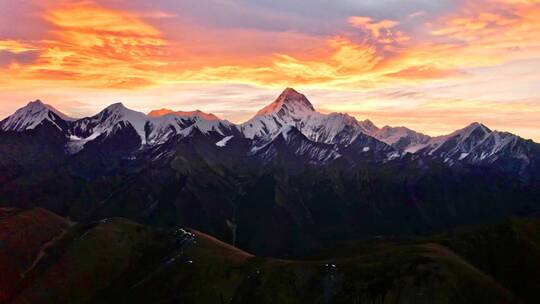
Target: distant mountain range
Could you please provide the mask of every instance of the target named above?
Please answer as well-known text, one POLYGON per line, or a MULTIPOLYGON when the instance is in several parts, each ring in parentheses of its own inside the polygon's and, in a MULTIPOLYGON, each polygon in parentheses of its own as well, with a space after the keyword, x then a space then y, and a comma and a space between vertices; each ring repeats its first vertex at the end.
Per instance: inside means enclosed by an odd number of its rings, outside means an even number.
POLYGON ((20 109, 13 115, 0 122, 0 129, 6 132, 23 132, 47 125, 51 125, 66 137, 66 151, 71 154, 79 153, 86 146, 105 142, 121 134, 116 140, 123 143, 132 143, 132 149, 149 149, 164 144, 174 137, 187 137, 197 132, 216 137, 218 146, 236 143, 231 138, 251 141, 246 155, 259 155, 264 161, 278 154, 271 146, 293 144, 293 154, 305 157, 313 164, 323 164, 341 157, 343 153, 351 152, 349 146, 357 146, 356 156, 363 158, 362 153, 371 158, 371 151, 376 151, 381 161, 404 156, 408 153, 421 155, 440 160, 450 166, 460 163, 494 167, 524 179, 532 178, 531 168, 537 168, 540 152, 540 145, 507 132, 493 131, 480 123, 473 123, 446 136, 431 137, 404 127, 377 127, 370 120, 360 121, 347 114, 339 113, 324 114, 317 112, 307 98, 293 89, 287 88, 276 100, 259 111, 253 118, 242 124, 236 125, 211 114, 198 111, 186 112, 164 109, 152 111, 147 115, 128 109, 122 103, 113 104, 94 116, 80 119, 70 118, 53 107, 37 100, 20 109), (286 134, 293 134, 294 139, 290 140, 286 134), (365 146, 359 147, 358 142, 365 142, 365 146))
POLYGON ((535 214, 540 210, 540 145, 512 134, 492 130, 478 122, 445 136, 431 137, 403 127, 378 127, 368 120, 360 121, 349 115, 340 113, 323 114, 318 112, 304 95, 289 88, 247 122, 237 125, 202 111, 186 112, 163 109, 146 114, 130 110, 120 103, 111 105, 91 118, 73 119, 37 99, 0 122, 0 205, 12 207, 40 206, 81 221, 120 215, 149 224, 164 226, 188 225, 258 254, 293 254, 331 241, 381 234, 403 234, 439 230, 458 225, 496 220, 510 215, 535 214))

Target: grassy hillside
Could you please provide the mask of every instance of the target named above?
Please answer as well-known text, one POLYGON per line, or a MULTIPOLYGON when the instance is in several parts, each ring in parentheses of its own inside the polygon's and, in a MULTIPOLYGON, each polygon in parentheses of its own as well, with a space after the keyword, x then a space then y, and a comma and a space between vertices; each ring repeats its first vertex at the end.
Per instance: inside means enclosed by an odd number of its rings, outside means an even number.
POLYGON ((536 303, 537 278, 539 274, 538 251, 540 225, 538 220, 513 220, 499 225, 463 230, 427 239, 403 240, 378 240, 333 247, 302 259, 290 260, 257 257, 229 245, 198 231, 156 229, 121 219, 109 219, 91 224, 79 224, 72 226, 66 221, 40 209, 25 211, 10 209, 0 219, 0 233, 19 231, 18 238, 38 241, 26 242, 20 246, 29 258, 25 263, 7 255, 6 247, 0 247, 0 254, 4 255, 0 265, 4 269, 15 262, 22 264, 17 273, 27 272, 12 284, 1 286, 5 303, 455 303, 536 303), (46 218, 50 220, 31 221, 32 225, 20 218, 46 218), (33 267, 29 267, 39 254, 40 258, 33 267), (10 218, 10 225, 3 224, 10 218))
POLYGON ((474 229, 461 229, 441 237, 438 241, 454 250, 477 267, 491 276, 523 299, 530 303, 535 303, 539 300, 540 280, 540 219, 511 219, 501 224, 481 227, 474 229))
POLYGON ((0 303, 4 302, 15 292, 18 285, 34 268, 43 256, 43 252, 68 230, 70 224, 68 221, 50 212, 43 209, 35 209, 28 211, 18 209, 4 208, 0 208, 0 303))

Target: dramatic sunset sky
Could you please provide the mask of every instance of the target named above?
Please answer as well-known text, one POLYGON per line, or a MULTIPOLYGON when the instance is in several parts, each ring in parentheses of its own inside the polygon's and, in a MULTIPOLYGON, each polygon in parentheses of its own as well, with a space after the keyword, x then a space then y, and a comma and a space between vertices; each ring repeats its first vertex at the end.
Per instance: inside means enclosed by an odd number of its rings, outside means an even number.
POLYGON ((7 116, 30 100, 40 99, 75 117, 94 114, 110 103, 121 101, 130 108, 144 112, 165 107, 180 110, 202 109, 235 122, 243 122, 287 87, 293 87, 306 94, 318 110, 347 112, 361 119, 369 118, 378 125, 403 125, 433 135, 447 133, 475 121, 483 122, 493 129, 510 131, 540 142, 540 0, 186 0, 112 0, 106 1, 0 0, 0 118, 7 116))

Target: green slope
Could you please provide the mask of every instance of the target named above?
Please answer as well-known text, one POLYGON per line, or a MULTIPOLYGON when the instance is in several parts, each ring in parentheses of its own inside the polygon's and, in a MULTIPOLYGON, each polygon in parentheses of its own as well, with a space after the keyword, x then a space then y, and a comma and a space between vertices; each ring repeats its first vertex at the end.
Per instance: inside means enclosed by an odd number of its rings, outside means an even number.
POLYGON ((43 252, 59 238, 63 235, 70 225, 68 221, 50 212, 40 208, 27 211, 18 209, 6 208, 0 208, 0 303, 6 301, 16 291, 19 284, 37 264, 43 255, 43 252))
MULTIPOLYGON (((43 254, 34 267, 21 267, 26 273, 10 289, 12 293, 5 303, 522 303, 536 303, 537 278, 539 273, 537 256, 540 227, 538 220, 514 220, 498 225, 460 231, 427 239, 400 241, 375 240, 336 247, 300 260, 288 260, 256 257, 200 232, 188 233, 181 230, 163 230, 140 225, 124 219, 110 219, 90 224, 79 224, 71 226, 54 215, 39 209, 26 211, 12 210, 12 214, 41 214, 41 218, 56 219, 50 223, 43 220, 25 230, 24 236, 32 240, 51 227, 61 226, 42 241, 24 244, 23 249, 34 259, 42 248, 43 254), (492 254, 496 248, 505 255, 492 254), (43 248, 46 241, 52 242, 43 248), (58 232, 66 229, 59 237, 58 232)), ((27 222, 11 220, 11 230, 27 222)), ((15 260, 4 259, 1 265, 2 269, 15 260)), ((4 295, 7 287, 2 284, 4 295)))
POLYGON ((510 219, 501 224, 481 227, 473 229, 461 229, 443 236, 438 241, 454 250, 477 267, 510 289, 522 299, 530 303, 537 303, 539 298, 540 282, 540 219, 510 219))

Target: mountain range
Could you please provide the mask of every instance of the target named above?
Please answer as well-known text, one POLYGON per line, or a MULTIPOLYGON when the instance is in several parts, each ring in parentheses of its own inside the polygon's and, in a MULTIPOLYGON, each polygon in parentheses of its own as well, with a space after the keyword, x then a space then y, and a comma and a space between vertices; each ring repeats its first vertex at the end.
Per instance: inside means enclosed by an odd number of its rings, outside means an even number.
POLYGON ((128 109, 121 103, 114 104, 93 116, 75 120, 37 99, 0 122, 0 206, 25 208, 40 206, 77 221, 89 221, 118 216, 129 218, 146 224, 169 227, 184 225, 203 231, 250 252, 263 255, 292 256, 341 240, 356 239, 383 234, 415 234, 442 230, 460 225, 495 221, 513 215, 532 215, 540 211, 540 144, 509 133, 494 131, 480 123, 473 123, 446 136, 431 137, 404 127, 378 127, 368 120, 362 121, 343 113, 324 114, 317 111, 305 96, 288 87, 280 96, 245 123, 236 124, 201 111, 186 112, 163 109, 145 114, 128 109))
POLYGON ((147 115, 128 109, 122 103, 113 104, 94 116, 80 119, 73 119, 39 100, 30 103, 0 123, 0 129, 6 132, 24 132, 48 125, 66 137, 66 152, 70 154, 79 153, 88 145, 103 143, 122 134, 122 138, 117 138, 118 144, 130 143, 133 150, 152 149, 167 142, 172 138, 184 138, 199 132, 217 139, 216 144, 223 147, 234 137, 240 140, 250 140, 250 147, 246 155, 258 155, 264 160, 272 157, 272 146, 289 142, 287 134, 294 134, 294 143, 298 145, 292 154, 305 156, 314 164, 323 164, 341 157, 343 153, 351 152, 349 147, 365 143, 356 153, 359 158, 372 151, 380 152, 380 161, 402 157, 408 153, 438 159, 450 166, 460 163, 491 166, 524 179, 537 178, 531 168, 537 168, 540 151, 540 145, 507 132, 492 131, 481 123, 474 123, 445 136, 431 137, 404 127, 377 127, 370 120, 360 121, 349 115, 341 113, 322 114, 316 110, 306 97, 291 88, 287 88, 276 100, 262 109, 251 119, 244 123, 237 125, 201 111, 186 112, 164 109, 152 111, 147 115))

